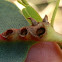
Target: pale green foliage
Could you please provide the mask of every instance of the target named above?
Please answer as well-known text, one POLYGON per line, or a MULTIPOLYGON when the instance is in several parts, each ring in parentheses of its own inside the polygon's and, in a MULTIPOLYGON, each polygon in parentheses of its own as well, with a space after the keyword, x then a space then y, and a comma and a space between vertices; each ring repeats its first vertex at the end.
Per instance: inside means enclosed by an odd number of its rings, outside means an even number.
POLYGON ((53 27, 54 22, 57 11, 59 6, 60 0, 57 0, 55 9, 54 10, 51 21, 51 26, 53 27))
POLYGON ((19 0, 17 1, 21 3, 19 4, 23 4, 25 7, 22 11, 23 14, 27 21, 31 24, 31 21, 27 19, 30 17, 34 18, 37 22, 41 22, 42 20, 42 19, 38 13, 37 14, 36 10, 29 5, 26 0, 19 0))

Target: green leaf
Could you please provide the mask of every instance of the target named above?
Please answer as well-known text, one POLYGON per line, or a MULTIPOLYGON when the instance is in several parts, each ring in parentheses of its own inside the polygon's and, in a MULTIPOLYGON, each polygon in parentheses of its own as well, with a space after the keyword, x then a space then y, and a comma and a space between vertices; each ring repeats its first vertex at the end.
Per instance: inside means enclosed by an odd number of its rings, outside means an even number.
POLYGON ((21 16, 21 13, 19 9, 13 4, 9 2, 5 1, 0 1, 0 33, 1 33, 8 29, 13 28, 18 28, 16 29, 23 27, 24 26, 28 26, 29 25, 25 18, 24 18, 22 14, 21 16))
MULTIPOLYGON (((37 22, 41 22, 42 20, 42 18, 40 16, 31 6, 27 5, 26 8, 25 7, 22 11, 23 15, 27 18, 26 19, 30 17, 34 18, 37 22)), ((28 22, 32 23, 31 22, 31 21, 28 20, 28 22)))
POLYGON ((26 8, 25 7, 22 11, 24 16, 29 23, 32 24, 30 20, 27 18, 31 17, 27 11, 26 12, 26 8))
POLYGON ((33 18, 38 22, 42 21, 42 19, 38 13, 30 6, 29 5, 27 6, 26 7, 27 12, 31 15, 32 19, 33 18))
POLYGON ((35 9, 30 6, 26 0, 16 0, 21 4, 25 6, 25 7, 22 11, 23 14, 28 22, 31 24, 31 21, 27 19, 30 17, 34 18, 37 22, 43 21, 42 20, 42 19, 38 13, 37 13, 35 9))

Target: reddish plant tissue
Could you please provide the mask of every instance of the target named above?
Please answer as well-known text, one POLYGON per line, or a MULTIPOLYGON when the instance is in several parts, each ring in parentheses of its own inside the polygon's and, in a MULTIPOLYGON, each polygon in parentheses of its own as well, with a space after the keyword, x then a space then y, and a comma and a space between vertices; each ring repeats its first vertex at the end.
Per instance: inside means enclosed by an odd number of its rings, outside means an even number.
POLYGON ((1 37, 5 38, 2 40, 7 41, 13 41, 18 40, 17 37, 18 36, 17 33, 18 29, 12 28, 13 29, 9 29, 2 33, 1 36, 1 37))
POLYGON ((0 33, 0 39, 1 41, 6 40, 0 33))
POLYGON ((62 62, 62 52, 60 48, 57 43, 51 42, 41 42, 39 43, 38 43, 32 46, 29 51, 27 55, 27 57, 25 61, 26 62, 62 62))

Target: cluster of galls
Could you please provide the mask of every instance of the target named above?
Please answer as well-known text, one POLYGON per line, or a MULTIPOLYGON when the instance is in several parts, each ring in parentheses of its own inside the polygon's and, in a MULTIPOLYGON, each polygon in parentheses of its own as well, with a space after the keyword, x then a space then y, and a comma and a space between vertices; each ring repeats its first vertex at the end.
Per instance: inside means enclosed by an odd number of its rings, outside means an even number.
MULTIPOLYGON (((41 41, 41 39, 45 33, 45 20, 42 21, 44 22, 37 22, 32 18, 27 18, 31 20, 32 24, 32 26, 23 27, 19 29, 14 29, 16 28, 9 29, 1 34, 0 35, 0 40, 3 41, 1 40, 6 41, 18 41, 16 40, 22 41, 20 40, 29 41, 41 41)), ((46 22, 47 25, 50 23, 46 22)), ((45 17, 46 17, 46 16, 45 15, 45 17)), ((47 19, 46 20, 47 22, 47 19)))

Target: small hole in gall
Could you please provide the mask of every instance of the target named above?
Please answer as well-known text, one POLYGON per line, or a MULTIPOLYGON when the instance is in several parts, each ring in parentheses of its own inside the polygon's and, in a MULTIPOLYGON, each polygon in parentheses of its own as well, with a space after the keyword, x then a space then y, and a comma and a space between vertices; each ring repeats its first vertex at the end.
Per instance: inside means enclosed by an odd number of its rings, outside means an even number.
POLYGON ((6 36, 12 34, 13 32, 13 30, 9 29, 11 30, 7 30, 6 35, 6 36))
POLYGON ((45 28, 40 27, 42 28, 38 28, 36 32, 37 36, 40 36, 44 34, 45 32, 45 28))
POLYGON ((20 31, 20 35, 26 36, 28 32, 26 28, 24 28, 20 31))

